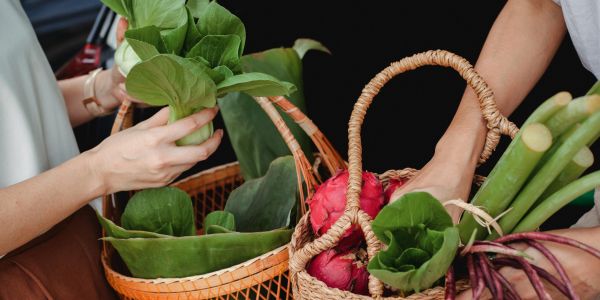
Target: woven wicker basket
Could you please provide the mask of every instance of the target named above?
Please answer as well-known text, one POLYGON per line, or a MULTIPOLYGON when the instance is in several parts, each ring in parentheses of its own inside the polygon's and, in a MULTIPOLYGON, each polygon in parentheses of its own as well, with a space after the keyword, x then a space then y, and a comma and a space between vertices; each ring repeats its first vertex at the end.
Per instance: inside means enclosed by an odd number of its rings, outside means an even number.
MULTIPOLYGON (((349 123, 349 180, 347 194, 347 203, 344 215, 331 227, 327 233, 315 239, 308 220, 310 212, 304 215, 295 229, 290 246, 290 271, 293 292, 296 299, 383 299, 384 285, 374 276, 369 276, 369 291, 372 296, 363 296, 329 287, 306 272, 306 265, 316 255, 335 246, 344 232, 354 224, 358 224, 364 232, 369 260, 383 247, 371 229, 371 218, 360 209, 359 203, 362 181, 362 164, 361 127, 367 110, 373 99, 384 85, 395 76, 404 72, 428 65, 450 67, 458 72, 475 92, 480 102, 481 111, 489 129, 483 151, 480 158, 480 163, 485 162, 497 145, 501 134, 505 134, 513 137, 519 129, 501 115, 497 108, 491 91, 483 80, 465 59, 446 51, 436 50, 417 54, 393 63, 377 75, 366 85, 354 107, 349 123)), ((444 299, 444 288, 436 287, 431 289, 404 297, 391 297, 387 299, 416 299, 423 300, 444 299)), ((380 178, 384 181, 391 177, 410 179, 417 171, 413 169, 407 169, 400 171, 387 171, 380 178)), ((457 287, 458 291, 466 289, 469 285, 463 281, 457 287)))
MULTIPOLYGON (((107 280, 123 299, 291 299, 291 291, 288 273, 288 245, 281 247, 261 256, 229 268, 206 274, 182 278, 141 279, 126 276, 126 268, 110 244, 105 242, 102 257, 102 262, 107 280)), ((299 186, 300 198, 303 203, 319 182, 317 173, 310 164, 273 103, 275 103, 307 132, 319 150, 319 158, 331 173, 345 166, 344 162, 318 128, 297 108, 284 97, 264 98, 260 97, 255 99, 273 122, 281 134, 292 153, 295 160, 299 186)), ((203 222, 204 216, 213 211, 223 209, 229 194, 243 182, 238 163, 231 163, 204 171, 172 184, 185 191, 192 197, 198 228, 203 222)), ((118 223, 126 201, 133 193, 120 193, 106 196, 103 202, 104 216, 118 223)), ((119 110, 112 132, 117 132, 132 125, 131 103, 124 103, 119 110)), ((305 205, 300 205, 303 214, 306 210, 305 205)))

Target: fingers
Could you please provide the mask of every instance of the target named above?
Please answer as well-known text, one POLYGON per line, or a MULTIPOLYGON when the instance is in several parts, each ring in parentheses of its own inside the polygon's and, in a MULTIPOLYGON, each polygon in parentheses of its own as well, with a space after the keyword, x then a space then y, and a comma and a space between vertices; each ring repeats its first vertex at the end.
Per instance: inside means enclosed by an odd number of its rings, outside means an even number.
POLYGON ((159 126, 165 125, 168 121, 169 115, 169 107, 165 107, 163 108, 148 119, 144 121, 139 123, 136 127, 140 129, 146 129, 153 128, 159 126))
POLYGON ((120 102, 124 102, 126 100, 138 104, 142 104, 137 107, 142 107, 146 106, 147 107, 144 102, 131 96, 127 93, 126 88, 124 83, 120 83, 115 90, 115 94, 114 95, 120 102))
POLYGON ((185 165, 194 164, 200 161, 206 160, 209 157, 216 151, 222 139, 223 135, 223 130, 219 128, 213 135, 213 136, 201 144, 193 146, 182 146, 174 148, 170 154, 173 164, 181 164, 185 165))
POLYGON ((157 132, 158 137, 168 142, 174 142, 178 140, 199 129, 213 120, 216 115, 218 111, 218 106, 213 108, 208 108, 177 121, 164 127, 160 128, 157 132))
POLYGON ((120 45, 124 39, 124 34, 128 27, 128 22, 125 18, 121 17, 120 18, 117 24, 116 34, 117 44, 118 45, 120 45))

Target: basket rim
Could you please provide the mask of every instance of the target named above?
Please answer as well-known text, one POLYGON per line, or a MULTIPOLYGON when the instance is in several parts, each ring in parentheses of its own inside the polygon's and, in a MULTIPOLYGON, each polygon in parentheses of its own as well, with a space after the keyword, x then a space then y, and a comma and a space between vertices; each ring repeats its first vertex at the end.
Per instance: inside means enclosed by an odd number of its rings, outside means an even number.
MULTIPOLYGON (((125 281, 148 284, 168 284, 172 283, 194 281, 222 275, 252 265, 252 264, 271 256, 275 256, 283 252, 288 254, 289 242, 288 244, 281 246, 264 254, 228 268, 219 270, 209 273, 179 278, 167 278, 145 279, 132 277, 124 275, 116 271, 111 267, 106 254, 102 254, 102 262, 107 272, 108 272, 115 277, 125 281)), ((285 258, 273 264, 274 265, 288 260, 288 255, 282 255, 285 258)))
POLYGON ((235 162, 231 162, 224 164, 218 165, 213 167, 196 173, 169 184, 169 186, 175 186, 194 180, 199 177, 204 176, 208 174, 214 173, 221 170, 233 168, 235 167, 239 167, 239 161, 233 161, 235 162))

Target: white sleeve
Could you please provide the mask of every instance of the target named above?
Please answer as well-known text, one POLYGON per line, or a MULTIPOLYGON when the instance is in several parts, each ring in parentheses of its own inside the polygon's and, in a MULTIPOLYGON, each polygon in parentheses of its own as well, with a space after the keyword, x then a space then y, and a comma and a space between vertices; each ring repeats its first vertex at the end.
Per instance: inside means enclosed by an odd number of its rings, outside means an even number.
POLYGON ((600 188, 597 188, 594 194, 594 200, 595 204, 593 208, 582 216, 577 222, 577 223, 572 226, 573 228, 584 227, 594 227, 600 225, 600 188))

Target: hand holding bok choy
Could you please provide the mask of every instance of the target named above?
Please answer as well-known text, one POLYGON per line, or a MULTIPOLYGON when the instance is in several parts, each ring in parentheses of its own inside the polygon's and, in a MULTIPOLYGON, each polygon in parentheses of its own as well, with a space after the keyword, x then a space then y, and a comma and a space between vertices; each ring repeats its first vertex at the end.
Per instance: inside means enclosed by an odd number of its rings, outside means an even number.
MULTIPOLYGON (((246 40, 246 33, 244 25, 240 19, 215 2, 201 1, 189 1, 187 6, 183 0, 171 1, 151 1, 129 0, 125 1, 105 0, 105 4, 129 20, 129 29, 125 34, 126 43, 120 46, 115 56, 122 72, 127 75, 127 92, 132 96, 152 105, 158 106, 167 105, 171 106, 170 123, 194 113, 216 105, 216 99, 231 92, 242 91, 254 96, 266 96, 287 95, 296 91, 294 86, 263 73, 243 73, 240 63, 246 40)), ((201 143, 213 135, 212 122, 195 132, 177 141, 177 145, 192 145, 201 143)))

